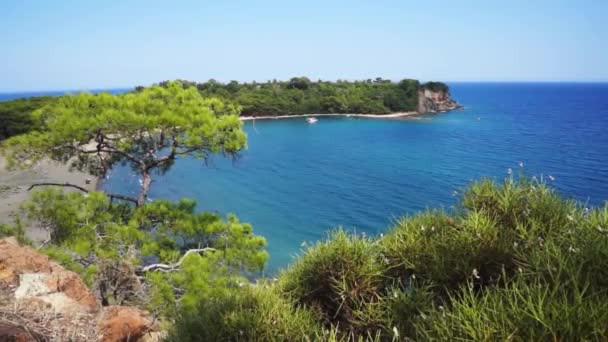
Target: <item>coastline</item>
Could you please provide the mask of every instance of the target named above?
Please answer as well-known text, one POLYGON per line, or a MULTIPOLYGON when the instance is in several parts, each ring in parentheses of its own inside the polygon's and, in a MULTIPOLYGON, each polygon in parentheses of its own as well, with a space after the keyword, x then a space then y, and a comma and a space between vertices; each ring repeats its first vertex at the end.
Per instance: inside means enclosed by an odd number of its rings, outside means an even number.
POLYGON ((385 119, 407 117, 412 117, 422 115, 421 113, 414 111, 412 112, 402 112, 386 114, 360 114, 352 113, 354 114, 340 113, 310 114, 283 115, 275 116, 241 116, 240 120, 244 121, 257 120, 286 119, 293 118, 320 117, 336 117, 340 116, 345 117, 358 117, 362 118, 385 119))
POLYGON ((296 118, 319 117, 352 117, 378 119, 391 119, 409 117, 414 117, 426 115, 444 114, 456 110, 463 109, 466 107, 459 105, 455 106, 438 111, 430 111, 425 113, 421 113, 417 111, 405 112, 399 112, 387 114, 371 114, 349 113, 334 113, 312 114, 305 114, 285 115, 271 116, 267 115, 263 116, 241 116, 239 117, 241 121, 261 120, 285 119, 296 118))

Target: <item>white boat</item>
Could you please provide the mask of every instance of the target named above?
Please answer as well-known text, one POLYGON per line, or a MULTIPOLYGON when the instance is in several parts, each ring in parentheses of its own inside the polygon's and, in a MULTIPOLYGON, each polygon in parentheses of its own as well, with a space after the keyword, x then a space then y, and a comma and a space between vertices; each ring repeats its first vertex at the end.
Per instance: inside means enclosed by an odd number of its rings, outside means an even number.
POLYGON ((313 117, 310 117, 305 120, 310 124, 313 124, 317 122, 319 120, 313 117))

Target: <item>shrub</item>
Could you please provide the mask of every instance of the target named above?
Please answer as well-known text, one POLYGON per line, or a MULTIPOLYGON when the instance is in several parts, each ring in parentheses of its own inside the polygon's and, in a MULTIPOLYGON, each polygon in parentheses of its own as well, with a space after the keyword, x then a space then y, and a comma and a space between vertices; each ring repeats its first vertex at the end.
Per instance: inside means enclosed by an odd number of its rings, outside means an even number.
POLYGON ((338 230, 330 235, 327 240, 318 243, 306 250, 296 263, 279 276, 279 287, 286 296, 309 308, 315 313, 315 317, 326 326, 338 326, 342 331, 357 335, 384 329, 385 304, 382 294, 384 265, 378 259, 377 246, 371 239, 361 236, 348 234, 342 230, 338 230))
POLYGON ((182 311, 170 332, 168 341, 305 341, 315 341, 317 336, 322 334, 312 315, 308 310, 295 306, 272 289, 270 285, 261 283, 254 287, 246 286, 234 288, 220 295, 200 301, 196 307, 191 310, 182 311))

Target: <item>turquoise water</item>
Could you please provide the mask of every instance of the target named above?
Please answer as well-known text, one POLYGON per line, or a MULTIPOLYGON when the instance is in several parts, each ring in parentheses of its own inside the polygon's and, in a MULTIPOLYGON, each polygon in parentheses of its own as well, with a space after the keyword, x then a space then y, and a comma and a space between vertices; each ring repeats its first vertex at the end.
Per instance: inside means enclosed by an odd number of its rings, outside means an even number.
MULTIPOLYGON (((186 197, 197 199, 200 210, 235 213, 244 221, 252 223, 256 232, 266 237, 271 258, 267 270, 271 273, 288 264, 304 243, 322 239, 330 229, 340 226, 375 235, 386 230, 397 217, 431 207, 449 208, 456 202, 453 193, 465 187, 471 180, 486 176, 502 179, 509 168, 517 169, 520 161, 528 174, 555 176, 554 184, 562 193, 593 205, 601 205, 608 197, 608 84, 451 84, 453 97, 466 106, 465 110, 416 119, 384 120, 349 118, 322 118, 311 126, 303 118, 249 122, 244 126, 249 136, 249 148, 236 162, 217 157, 210 165, 191 159, 179 160, 168 174, 155 177, 149 197, 175 199, 186 197)), ((138 187, 138 180, 127 167, 117 167, 103 187, 113 192, 134 193, 138 187)))

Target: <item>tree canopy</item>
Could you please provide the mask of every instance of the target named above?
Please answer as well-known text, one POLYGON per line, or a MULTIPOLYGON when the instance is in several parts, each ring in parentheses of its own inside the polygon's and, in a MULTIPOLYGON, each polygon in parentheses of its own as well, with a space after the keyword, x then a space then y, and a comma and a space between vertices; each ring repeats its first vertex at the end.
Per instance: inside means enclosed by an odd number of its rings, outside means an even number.
POLYGON ((74 168, 88 171, 96 175, 103 175, 115 164, 121 162, 128 163, 141 177, 141 192, 135 201, 141 206, 144 202, 150 187, 152 171, 166 172, 178 156, 190 155, 204 159, 215 153, 235 154, 246 146, 246 137, 238 116, 240 107, 215 98, 203 98, 195 88, 185 87, 180 82, 169 82, 164 87, 154 86, 135 92, 120 95, 83 93, 73 96, 64 96, 35 112, 33 116, 39 128, 22 135, 12 137, 3 143, 11 167, 26 167, 43 158, 48 157, 63 162, 70 162, 74 168))
MULTIPOLYGON (((323 81, 312 81, 306 77, 295 77, 287 81, 280 81, 274 80, 263 83, 254 82, 250 83, 241 83, 234 81, 223 83, 213 80, 202 83, 187 81, 180 81, 186 86, 195 86, 204 97, 217 97, 242 106, 242 116, 265 116, 328 113, 348 113, 381 114, 400 112, 416 111, 418 103, 418 92, 420 85, 418 81, 406 79, 396 83, 391 81, 380 78, 352 82, 339 80, 335 82, 323 81)), ((160 86, 168 86, 172 82, 161 82, 160 86)))
POLYGON ((36 128, 36 123, 32 115, 33 112, 44 106, 53 102, 56 98, 48 96, 49 97, 40 97, 24 98, 0 102, 0 122, 2 123, 0 126, 0 141, 15 135, 22 134, 32 130, 36 128))

